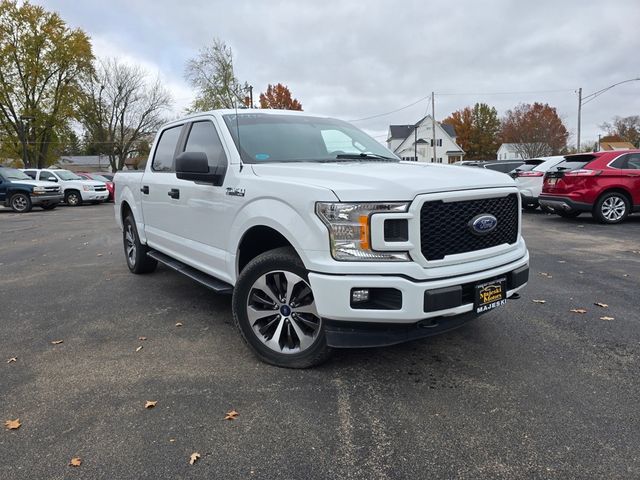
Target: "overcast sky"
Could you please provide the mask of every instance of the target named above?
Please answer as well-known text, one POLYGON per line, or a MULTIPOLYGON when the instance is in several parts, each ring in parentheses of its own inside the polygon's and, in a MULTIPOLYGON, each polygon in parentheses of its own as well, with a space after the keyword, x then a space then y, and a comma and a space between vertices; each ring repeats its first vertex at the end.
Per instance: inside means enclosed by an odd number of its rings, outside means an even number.
MULTIPOLYGON (((174 110, 179 114, 194 96, 183 77, 185 62, 217 36, 233 49, 236 76, 254 86, 254 93, 264 91, 268 83, 284 82, 309 113, 328 114, 349 121, 398 110, 436 91, 436 119, 441 120, 453 111, 480 101, 497 107, 500 116, 518 103, 540 101, 556 106, 575 142, 577 115, 577 87, 583 87, 583 96, 623 80, 640 77, 640 0, 611 0, 604 2, 571 0, 501 1, 497 0, 442 2, 413 0, 395 1, 371 0, 227 0, 154 0, 34 0, 48 9, 57 11, 70 26, 82 28, 91 36, 96 56, 114 56, 138 63, 161 77, 174 96, 174 110)), ((640 115, 640 81, 620 85, 584 106, 582 140, 597 140, 599 125, 615 116, 640 115)), ((383 142, 389 124, 413 123, 430 110, 430 101, 423 100, 408 108, 387 115, 355 123, 383 142)))

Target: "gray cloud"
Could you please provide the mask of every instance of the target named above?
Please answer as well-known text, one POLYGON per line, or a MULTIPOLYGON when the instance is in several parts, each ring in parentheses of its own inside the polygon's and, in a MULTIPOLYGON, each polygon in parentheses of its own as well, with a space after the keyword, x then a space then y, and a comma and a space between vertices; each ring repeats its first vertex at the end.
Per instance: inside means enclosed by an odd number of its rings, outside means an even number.
MULTIPOLYGON (((636 0, 598 2, 539 0, 535 2, 493 1, 438 2, 409 0, 403 2, 326 0, 226 1, 142 1, 78 2, 74 0, 50 0, 37 2, 60 13, 67 22, 82 29, 101 42, 101 52, 124 53, 156 68, 171 87, 179 105, 187 104, 191 96, 182 76, 185 62, 214 37, 223 38, 233 49, 237 75, 260 91, 269 83, 286 83, 308 112, 329 114, 346 119, 357 119, 396 109, 436 91, 436 118, 443 118, 453 111, 481 100, 495 106, 501 114, 521 102, 543 101, 557 107, 569 130, 576 131, 577 87, 589 93, 619 81, 640 76, 638 56, 640 41, 636 26, 640 16, 640 3, 636 0), (542 92, 512 94, 504 92, 542 92)), ((600 131, 598 125, 616 115, 640 115, 640 81, 615 88, 586 106, 583 115, 583 140, 594 140, 600 131)), ((376 136, 383 135, 389 123, 408 123, 416 120, 428 110, 427 101, 391 115, 357 123, 376 136)))

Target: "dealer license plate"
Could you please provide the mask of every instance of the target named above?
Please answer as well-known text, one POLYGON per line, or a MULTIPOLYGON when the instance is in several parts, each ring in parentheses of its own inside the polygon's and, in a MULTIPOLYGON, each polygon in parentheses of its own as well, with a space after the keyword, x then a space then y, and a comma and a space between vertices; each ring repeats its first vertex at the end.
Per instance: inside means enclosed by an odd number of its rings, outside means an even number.
POLYGON ((506 304, 507 286, 506 278, 502 277, 491 281, 476 285, 475 290, 475 297, 474 308, 476 313, 483 313, 495 308, 506 304))
POLYGON ((548 184, 550 185, 554 185, 556 184, 558 179, 554 177, 550 178, 548 178, 548 184))

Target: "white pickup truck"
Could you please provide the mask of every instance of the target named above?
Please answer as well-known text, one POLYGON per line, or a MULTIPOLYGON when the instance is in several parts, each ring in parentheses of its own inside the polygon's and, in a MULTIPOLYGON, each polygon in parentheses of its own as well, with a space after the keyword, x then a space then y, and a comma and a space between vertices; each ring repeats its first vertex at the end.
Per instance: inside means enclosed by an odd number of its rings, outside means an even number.
POLYGON ((122 230, 127 265, 134 274, 152 272, 159 261, 220 293, 233 293, 232 312, 242 337, 260 359, 279 366, 302 368, 320 363, 336 348, 390 345, 450 330, 504 303, 527 283, 529 255, 521 234, 521 205, 518 190, 511 178, 498 172, 403 161, 359 129, 341 120, 285 111, 247 110, 218 110, 195 115, 165 125, 158 133, 144 173, 116 173, 115 217, 122 230))

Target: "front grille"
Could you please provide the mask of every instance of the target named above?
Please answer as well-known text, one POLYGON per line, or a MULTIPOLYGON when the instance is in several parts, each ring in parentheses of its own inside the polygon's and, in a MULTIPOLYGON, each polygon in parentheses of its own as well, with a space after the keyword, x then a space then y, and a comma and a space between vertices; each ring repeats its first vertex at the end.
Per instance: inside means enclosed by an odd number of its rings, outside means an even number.
POLYGON ((488 248, 507 243, 512 244, 517 241, 518 229, 518 199, 516 193, 504 197, 472 200, 445 203, 439 200, 424 203, 421 210, 421 252, 428 261, 439 260, 448 255, 464 253, 488 248), (470 221, 475 217, 482 214, 489 214, 496 217, 497 223, 496 229, 485 235, 478 235, 473 233, 469 226, 470 221))
POLYGON ((101 187, 97 186, 99 187, 95 187, 95 191, 106 191, 106 187, 101 187))
POLYGON ((60 187, 45 187, 45 191, 49 193, 57 193, 60 191, 60 187))

